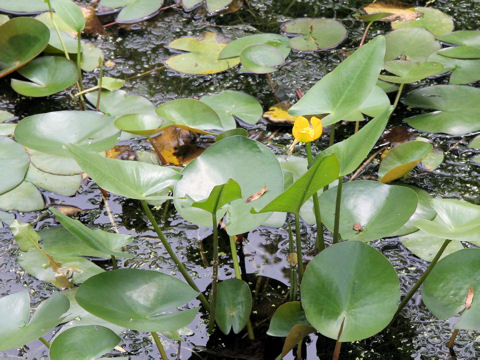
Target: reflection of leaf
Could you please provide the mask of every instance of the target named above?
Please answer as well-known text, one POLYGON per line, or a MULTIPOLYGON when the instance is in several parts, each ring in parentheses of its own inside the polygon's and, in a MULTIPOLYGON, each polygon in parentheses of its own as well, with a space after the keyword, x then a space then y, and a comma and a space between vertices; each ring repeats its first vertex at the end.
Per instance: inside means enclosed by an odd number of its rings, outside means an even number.
POLYGON ((388 13, 392 14, 391 16, 381 19, 384 21, 388 21, 401 20, 408 21, 415 20, 419 14, 412 8, 413 5, 403 2, 395 0, 391 0, 389 1, 382 1, 374 2, 364 7, 363 9, 367 14, 388 13))
POLYGON ((408 27, 420 27, 430 31, 433 35, 438 36, 445 34, 452 33, 454 26, 453 21, 451 17, 437 9, 425 7, 418 7, 414 9, 414 10, 423 15, 415 19, 402 19, 402 21, 396 21, 392 23, 392 28, 396 29, 408 27))
POLYGON ((209 74, 221 72, 235 66, 239 63, 239 58, 234 58, 222 60, 218 58, 221 51, 227 46, 228 40, 213 32, 207 32, 196 38, 194 37, 185 37, 172 41, 168 46, 173 49, 187 52, 171 57, 166 60, 166 65, 171 68, 177 71, 190 74, 209 74))

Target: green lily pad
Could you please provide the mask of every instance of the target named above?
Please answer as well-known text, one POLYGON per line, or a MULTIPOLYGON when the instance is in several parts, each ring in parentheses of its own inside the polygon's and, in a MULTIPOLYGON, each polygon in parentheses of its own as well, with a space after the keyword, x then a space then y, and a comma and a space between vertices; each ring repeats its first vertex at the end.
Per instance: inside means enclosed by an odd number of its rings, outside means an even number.
POLYGON ((52 174, 70 176, 68 175, 72 175, 81 174, 83 171, 75 161, 74 159, 67 157, 50 154, 41 152, 31 149, 27 149, 28 155, 29 153, 31 163, 38 169, 44 172, 52 174))
POLYGON ((301 285, 302 303, 306 317, 310 324, 322 334, 330 338, 344 342, 350 342, 360 340, 371 336, 379 332, 389 324, 395 314, 400 298, 400 290, 398 277, 393 267, 382 254, 373 248, 360 242, 350 241, 333 245, 320 253, 311 261, 306 269, 301 285), (343 323, 343 330, 339 338, 339 332, 343 323))
POLYGON ((339 45, 346 37, 347 31, 342 23, 333 19, 321 18, 316 19, 303 18, 293 20, 281 26, 283 31, 290 34, 300 34, 302 35, 290 39, 290 46, 294 49, 302 51, 308 51, 323 50, 333 48, 339 45))
POLYGON ((439 167, 443 162, 444 158, 444 153, 441 149, 437 148, 434 148, 433 150, 422 159, 421 164, 423 168, 429 171, 432 171, 439 167))
POLYGON ((291 50, 289 43, 289 39, 287 37, 277 34, 264 33, 262 34, 258 34, 246 36, 235 40, 229 43, 221 52, 219 56, 220 59, 224 59, 233 58, 239 57, 245 49, 251 46, 260 45, 266 45, 274 47, 282 53, 284 59, 288 56, 291 50))
POLYGON ((39 190, 31 183, 27 181, 23 181, 20 185, 5 193, 0 196, 0 209, 7 210, 16 210, 26 212, 40 210, 44 208, 45 206, 44 200, 39 190))
MULTIPOLYGON (((44 50, 48 43, 49 39, 49 30, 44 24, 37 20, 30 18, 21 17, 12 19, 0 26, 0 78, 16 70, 32 60, 44 50)), ((1 6, 4 6, 3 1, 1 6)))
POLYGON ((39 305, 29 322, 30 308, 30 301, 28 291, 23 291, 0 298, 0 315, 3 320, 0 325, 0 334, 1 338, 0 345, 0 350, 7 350, 17 348, 27 344, 46 334, 62 321, 62 315, 69 309, 69 303, 67 298, 63 295, 59 293, 54 293, 46 300, 39 305))
POLYGON ((288 336, 292 328, 296 325, 310 325, 306 319, 305 314, 299 301, 292 301, 283 304, 276 310, 272 317, 267 333, 269 336, 284 337, 288 336))
POLYGON ((82 41, 81 48, 82 52, 81 65, 81 69, 87 72, 93 71, 99 67, 99 61, 100 59, 104 60, 104 53, 100 48, 89 42, 82 41))
POLYGON ((72 196, 76 194, 81 185, 82 181, 81 175, 56 175, 44 172, 36 168, 34 165, 30 164, 26 177, 26 180, 39 187, 52 192, 63 195, 68 196, 72 196))
POLYGON ((15 215, 7 212, 1 211, 0 212, 0 229, 3 228, 3 224, 10 225, 15 219, 15 215))
POLYGON ((478 135, 470 141, 469 146, 471 148, 476 149, 480 149, 480 135, 478 135))
POLYGON ((215 318, 218 326, 223 333, 228 335, 232 329, 235 334, 239 334, 246 325, 249 319, 252 308, 252 297, 249 286, 245 281, 237 279, 229 279, 218 283, 215 318))
MULTIPOLYGON (((401 237, 402 244, 416 256, 426 261, 431 262, 444 243, 445 239, 436 237, 421 231, 418 231, 401 237)), ((447 246, 442 254, 441 259, 457 251, 464 249, 463 245, 457 241, 452 241, 447 246)))
POLYGON ((385 61, 394 60, 398 58, 402 59, 405 55, 409 61, 425 61, 428 57, 430 55, 441 48, 440 44, 429 31, 422 28, 410 27, 392 31, 385 36, 386 42, 386 46, 385 61))
POLYGON ((15 137, 18 142, 27 147, 43 152, 61 156, 69 156, 69 153, 62 147, 66 144, 78 144, 92 151, 101 151, 111 148, 116 145, 120 132, 115 126, 112 119, 99 113, 92 111, 59 111, 34 115, 25 118, 18 123, 15 132, 15 137))
POLYGON ((168 46, 173 49, 187 52, 171 57, 166 60, 166 65, 172 69, 181 72, 189 74, 209 74, 221 72, 238 65, 239 61, 238 57, 227 59, 222 59, 218 56, 226 46, 229 40, 216 33, 211 32, 207 32, 198 37, 185 37, 172 41, 168 46))
POLYGON ((450 34, 445 34, 439 37, 439 40, 449 43, 454 44, 461 45, 480 46, 480 31, 476 30, 460 30, 462 31, 457 31, 449 33, 450 34))
POLYGON ((11 119, 15 116, 13 114, 9 112, 4 110, 0 110, 0 123, 11 119))
POLYGON ((182 311, 165 313, 194 299, 198 294, 185 283, 171 276, 159 272, 135 269, 122 269, 102 273, 91 278, 81 285, 75 296, 79 305, 89 312, 98 317, 129 329, 143 331, 173 331, 188 325, 196 315, 198 308, 182 311), (101 303, 97 299, 102 299, 101 303))
POLYGON ((458 59, 442 56, 437 52, 428 57, 428 61, 436 62, 442 64, 445 71, 451 71, 449 83, 452 84, 466 84, 475 82, 480 80, 480 59, 458 59))
POLYGON ((50 37, 48 45, 49 45, 46 50, 47 51, 55 54, 64 52, 64 48, 63 45, 65 46, 65 48, 69 54, 78 54, 78 46, 77 39, 75 38, 67 32, 60 30, 60 36, 59 35, 54 28, 50 28, 50 37), (62 41, 61 42, 59 37, 61 37, 62 41), (62 42, 63 40, 63 44, 62 46, 62 42))
POLYGON ((74 145, 67 145, 66 147, 71 155, 78 163, 100 187, 108 191, 128 198, 144 200, 163 200, 169 197, 160 193, 166 189, 173 187, 181 176, 176 171, 169 168, 146 163, 105 158, 95 153, 84 150, 82 147, 74 145))
POLYGON ((247 72, 259 74, 269 73, 277 70, 277 68, 285 62, 285 58, 280 50, 273 46, 262 44, 257 45, 251 45, 244 49, 240 55, 240 61, 242 65, 240 72, 247 72))
POLYGON ((471 248, 458 251, 439 261, 425 281, 423 286, 422 295, 423 302, 432 313, 438 318, 442 320, 452 317, 463 311, 463 312, 454 328, 460 329, 475 330, 480 328, 480 307, 478 299, 476 297, 480 290, 480 249, 475 249, 471 248), (470 308, 466 309, 466 299, 470 286, 474 293, 473 301, 470 308))
POLYGON ((78 33, 84 30, 85 26, 85 19, 82 12, 81 8, 77 5, 71 0, 50 0, 53 8, 58 16, 74 30, 78 33))
POLYGON ((443 64, 432 62, 423 62, 413 61, 397 60, 395 61, 389 61, 385 63, 384 68, 389 72, 398 76, 384 75, 380 75, 379 78, 384 81, 396 83, 412 83, 440 73, 444 72, 443 64))
POLYGON ((368 97, 376 84, 379 73, 383 64, 383 59, 385 48, 385 41, 383 36, 377 36, 376 38, 357 50, 331 72, 325 76, 316 84, 295 104, 289 109, 289 113, 294 116, 322 114, 328 113, 329 115, 321 120, 324 125, 330 125, 341 120, 359 108, 365 101, 368 97))
POLYGON ((411 27, 418 27, 423 28, 427 30, 437 37, 443 35, 448 34, 452 32, 454 28, 454 24, 452 18, 448 15, 444 13, 437 9, 428 7, 417 7, 413 10, 423 15, 414 20, 406 21, 396 21, 392 22, 392 27, 394 30, 402 28, 411 27))
POLYGON ((201 209, 192 207, 192 203, 207 198, 216 185, 225 184, 230 178, 234 180, 240 185, 243 198, 234 201, 222 208, 217 214, 217 219, 221 219, 227 211, 226 228, 228 233, 232 235, 243 233, 255 228, 267 220, 271 214, 250 214, 251 208, 260 209, 284 191, 282 171, 278 162, 274 155, 265 145, 241 136, 231 136, 217 142, 208 148, 198 157, 184 168, 182 179, 176 184, 174 192, 174 201, 175 207, 180 215, 187 220, 201 226, 211 226, 211 214, 201 209), (265 194, 255 201, 245 202, 248 198, 265 187, 268 186, 265 194))
POLYGON ((89 326, 80 326, 68 329, 56 337, 52 343, 50 349, 50 360, 63 360, 67 358, 71 360, 85 360, 96 359, 108 352, 118 344, 122 340, 111 330, 102 326, 91 325, 89 326))
POLYGON ((393 149, 389 151, 381 163, 378 172, 378 177, 382 183, 389 183, 404 176, 420 163, 420 161, 432 151, 433 147, 431 144, 423 141, 410 141, 394 147, 393 149))
POLYGON ((9 21, 9 19, 8 15, 2 14, 0 14, 0 25, 2 25, 8 21, 9 21))
POLYGON ((0 194, 6 193, 14 188, 22 182, 25 176, 29 166, 30 160, 23 146, 22 146, 6 136, 0 136, 0 194))
MULTIPOLYGON (((137 135, 146 136, 151 136, 162 131, 166 128, 175 124, 158 116, 154 115, 146 114, 130 114, 128 115, 123 115, 119 117, 115 120, 115 126, 122 131, 137 135)), ((192 131, 195 129, 191 129, 192 131)))
POLYGON ((453 135, 461 135, 471 133, 480 130, 480 123, 477 119, 477 115, 480 110, 480 89, 468 86, 454 85, 438 85, 416 90, 410 93, 403 102, 410 107, 428 109, 434 109, 434 112, 418 115, 405 119, 408 124, 418 130, 437 133, 445 133, 453 135))
MULTIPOLYGON (((150 101, 143 97, 129 94, 126 91, 120 90, 110 92, 102 91, 100 101, 100 110, 107 115, 117 117, 129 114, 143 114, 155 116, 155 106, 150 101)), ((85 95, 87 99, 92 105, 96 105, 98 92, 92 92, 85 95)))
POLYGON ((256 124, 261 119, 263 112, 262 106, 260 104, 257 99, 250 95, 239 91, 226 90, 218 94, 204 96, 199 100, 208 105, 216 112, 220 119, 224 130, 236 129, 235 117, 250 124, 256 124))
POLYGON ((2 0, 0 6, 0 10, 5 12, 10 13, 21 15, 30 15, 41 12, 48 11, 48 4, 43 0, 2 0))
MULTIPOLYGON (((402 186, 388 185, 377 182, 361 180, 347 183, 343 185, 340 209, 340 223, 339 232, 342 239, 347 240, 359 240, 367 242, 389 236, 407 222, 416 210, 418 200, 416 193, 412 190, 402 186), (362 230, 357 230, 360 226, 362 230)), ((334 228, 334 219, 337 190, 335 186, 322 194, 319 199, 322 212, 322 219, 325 225, 332 232, 334 228)))
MULTIPOLYGON (((207 9, 210 14, 217 12, 226 8, 232 1, 233 0, 205 0, 206 5, 207 9)), ((184 6, 185 11, 190 11, 196 7, 204 2, 204 0, 183 0, 182 2, 183 8, 184 6)))
POLYGON ((40 21, 46 25, 49 29, 54 29, 54 26, 52 22, 52 17, 59 30, 74 36, 76 35, 76 31, 72 29, 73 28, 69 25, 56 13, 51 14, 50 12, 46 11, 36 16, 35 19, 40 21))
POLYGON ((459 59, 480 59, 480 46, 475 46, 463 45, 461 46, 451 47, 442 49, 437 52, 440 55, 447 57, 459 59))

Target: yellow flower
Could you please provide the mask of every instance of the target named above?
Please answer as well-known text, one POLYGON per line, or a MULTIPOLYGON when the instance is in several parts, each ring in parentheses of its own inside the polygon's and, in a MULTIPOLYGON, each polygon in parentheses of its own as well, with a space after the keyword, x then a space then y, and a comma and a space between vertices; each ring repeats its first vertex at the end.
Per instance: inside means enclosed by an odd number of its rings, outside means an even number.
POLYGON ((295 118, 294 125, 292 131, 294 138, 299 142, 311 142, 319 138, 322 134, 322 123, 320 119, 314 116, 310 118, 310 123, 304 116, 299 116, 295 118))

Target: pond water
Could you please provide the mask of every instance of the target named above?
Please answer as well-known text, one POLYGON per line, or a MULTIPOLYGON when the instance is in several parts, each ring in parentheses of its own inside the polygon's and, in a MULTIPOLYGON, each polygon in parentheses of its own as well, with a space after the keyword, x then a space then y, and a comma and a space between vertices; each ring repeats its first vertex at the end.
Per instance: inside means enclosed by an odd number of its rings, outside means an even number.
MULTIPOLYGON (((230 38, 240 37, 253 31, 278 32, 281 23, 295 17, 335 17, 348 28, 348 39, 341 45, 347 52, 358 46, 365 24, 352 17, 353 12, 368 2, 352 0, 346 1, 297 0, 286 12, 291 0, 250 0, 245 8, 233 14, 210 17, 195 16, 176 9, 170 9, 147 21, 129 26, 110 26, 105 34, 93 40, 105 51, 106 58, 115 62, 115 66, 105 70, 107 76, 127 78, 161 66, 172 53, 165 46, 178 37, 209 31, 219 32, 230 38)), ((451 335, 452 323, 436 320, 425 307, 418 294, 403 311, 399 319, 380 334, 364 341, 343 345, 341 359, 444 359, 449 357, 446 345, 451 335)), ((265 75, 239 74, 235 68, 217 75, 195 76, 182 75, 171 70, 161 69, 146 76, 126 81, 125 90, 148 98, 156 105, 181 97, 197 97, 227 89, 244 91, 256 97, 265 109, 276 102, 265 75)), ((253 320, 264 332, 269 322, 264 320, 281 303, 283 284, 288 284, 288 237, 286 229, 259 228, 249 234, 243 245, 243 265, 256 292, 257 312, 253 320)), ((480 205, 480 166, 472 160, 475 152, 466 146, 471 137, 417 134, 432 139, 434 144, 447 153, 443 164, 432 172, 417 168, 404 182, 424 189, 434 196, 464 199, 480 205)), ((190 329, 181 348, 181 359, 274 359, 281 351, 282 339, 267 337, 252 343, 246 338, 222 336, 216 333, 209 339, 206 330, 206 321, 199 316, 190 329)), ((137 255, 135 259, 120 262, 120 266, 157 270, 179 276, 161 244, 147 227, 138 202, 112 196, 109 203, 120 232, 136 235, 129 251, 137 255)), ((296 101, 295 89, 307 90, 344 58, 338 48, 331 51, 311 53, 292 53, 283 67, 271 75, 278 95, 283 100, 296 101)), ((171 208, 166 214, 161 209, 155 213, 159 220, 165 220, 165 234, 191 273, 195 273, 198 286, 204 290, 210 282, 210 270, 205 268, 198 249, 201 244, 208 252, 210 229, 198 227, 184 221, 171 208)), ((0 297, 29 287, 35 305, 55 291, 53 286, 37 280, 24 272, 15 259, 19 252, 7 227, 0 230, 0 297)), ((0 109, 12 112, 18 120, 32 114, 73 108, 68 94, 62 93, 39 99, 20 97, 11 89, 8 77, 0 80, 0 109)), ((82 223, 112 229, 99 189, 91 182, 86 182, 74 198, 44 192, 47 204, 66 204, 85 209, 77 215, 82 223)), ((395 238, 375 242, 374 246, 383 252, 398 270, 403 292, 407 291, 424 271, 427 263, 414 256, 395 238)), ((480 0, 435 1, 431 5, 454 17, 456 29, 477 29, 480 12, 480 0)), ((131 331, 123 336, 121 346, 127 350, 131 359, 158 359, 158 352, 147 334, 131 331)), ((292 140, 289 127, 277 127, 263 120, 248 130, 265 139, 277 131, 268 144, 277 153, 283 153, 292 140)), ((455 348, 459 359, 476 359, 480 353, 480 333, 460 331, 455 348)), ((312 334, 303 353, 310 359, 329 359, 335 342, 312 334)), ((0 352, 0 359, 47 359, 47 353, 41 342, 35 342, 19 351, 0 352)), ((56 225, 49 212, 15 214, 20 221, 36 222, 36 231, 56 225)), ((314 245, 314 230, 304 225, 302 231, 310 241, 305 244, 305 253, 311 253, 314 245)), ((391 125, 401 125, 405 107, 399 106, 392 118, 391 125)), ((369 35, 387 31, 390 25, 376 22, 369 35)), ((371 163, 360 176, 367 179, 375 173, 378 163, 371 163)), ((229 251, 226 236, 220 250, 226 253, 221 262, 228 265, 229 251)), ((173 359, 177 351, 177 344, 167 340, 166 349, 173 359)), ((232 277, 230 266, 223 266, 220 273, 221 278, 232 277)), ((353 133, 353 124, 343 126, 339 136, 353 133)), ((144 143, 128 141, 134 149, 149 148, 144 143)), ((95 75, 86 75, 86 86, 95 85, 95 75)), ((408 91, 426 84, 417 83, 406 87, 408 91)), ((439 77, 436 83, 448 83, 448 77, 439 77)), ((323 139, 318 145, 318 149, 326 147, 323 139)), ((426 1, 416 1, 414 5, 423 6, 426 1)), ((99 264, 109 269, 110 263, 99 264)))

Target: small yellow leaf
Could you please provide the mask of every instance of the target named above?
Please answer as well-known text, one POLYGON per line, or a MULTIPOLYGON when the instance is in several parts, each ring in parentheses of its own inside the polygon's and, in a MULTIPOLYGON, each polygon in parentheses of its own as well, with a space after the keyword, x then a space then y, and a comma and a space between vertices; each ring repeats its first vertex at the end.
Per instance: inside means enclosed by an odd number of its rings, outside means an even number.
POLYGON ((413 9, 414 5, 395 0, 387 1, 374 2, 364 7, 363 10, 368 14, 385 13, 389 13, 393 14, 380 20, 390 22, 397 20, 409 21, 417 19, 421 14, 417 12, 413 9))

